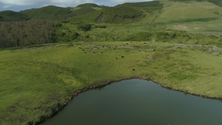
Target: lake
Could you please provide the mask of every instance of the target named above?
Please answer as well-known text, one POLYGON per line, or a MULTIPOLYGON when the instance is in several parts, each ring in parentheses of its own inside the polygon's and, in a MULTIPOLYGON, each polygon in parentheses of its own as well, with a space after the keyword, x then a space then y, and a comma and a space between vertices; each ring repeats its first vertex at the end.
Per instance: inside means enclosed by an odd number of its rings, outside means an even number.
POLYGON ((151 81, 142 80, 136 79, 126 80, 108 85, 100 89, 89 90, 89 91, 80 94, 69 104, 61 111, 55 116, 40 125, 222 125, 222 102, 218 100, 209 99, 195 96, 176 91, 163 88, 159 85, 151 81))

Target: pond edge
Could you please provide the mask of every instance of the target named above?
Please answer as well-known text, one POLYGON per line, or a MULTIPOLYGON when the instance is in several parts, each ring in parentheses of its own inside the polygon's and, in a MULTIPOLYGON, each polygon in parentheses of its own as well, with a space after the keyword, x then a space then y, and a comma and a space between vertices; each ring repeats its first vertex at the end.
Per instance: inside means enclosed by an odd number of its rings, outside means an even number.
POLYGON ((69 101, 60 106, 57 110, 53 112, 54 113, 48 116, 43 116, 45 117, 40 119, 42 120, 35 122, 37 123, 34 123, 31 121, 26 124, 29 125, 38 125, 46 121, 54 116, 60 111, 64 108, 71 102, 73 101, 73 99, 81 93, 85 92, 89 90, 102 88, 113 83, 119 82, 121 81, 133 79, 137 79, 151 81, 161 86, 162 87, 167 89, 176 91, 186 93, 184 94, 188 94, 200 97, 211 99, 222 99, 222 98, 218 97, 212 97, 205 95, 193 93, 186 90, 178 89, 172 87, 166 86, 165 86, 159 82, 156 82, 155 79, 149 79, 144 76, 132 76, 134 77, 125 78, 121 78, 117 80, 111 80, 107 82, 106 80, 106 82, 102 82, 99 84, 97 83, 76 91, 72 94, 69 96, 71 97, 69 101))

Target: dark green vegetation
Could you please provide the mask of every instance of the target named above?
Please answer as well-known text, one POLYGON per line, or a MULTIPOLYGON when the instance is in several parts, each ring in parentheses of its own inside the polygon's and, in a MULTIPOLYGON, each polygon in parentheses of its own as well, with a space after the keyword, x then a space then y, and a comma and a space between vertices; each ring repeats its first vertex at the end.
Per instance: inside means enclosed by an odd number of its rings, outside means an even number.
MULTIPOLYGON (((98 85, 104 85, 111 81, 116 80, 142 76, 145 79, 150 79, 161 84, 163 86, 193 94, 216 98, 222 98, 221 74, 222 40, 221 20, 222 8, 209 2, 174 2, 165 0, 160 2, 149 2, 143 3, 148 7, 145 7, 138 3, 120 5, 115 7, 91 6, 86 5, 74 8, 64 8, 52 6, 45 7, 38 9, 25 10, 19 13, 27 14, 31 19, 27 21, 0 22, 0 46, 2 49, 0 55, 0 124, 6 125, 29 124, 34 124, 43 121, 52 115, 64 106, 70 100, 74 93, 86 87, 94 87, 98 85), (156 7, 160 9, 151 9, 156 7)), ((4 16, 0 15, 0 20, 4 20, 4 16)))
POLYGON ((8 22, 0 23, 0 48, 11 47, 15 47, 31 45, 43 44, 55 42, 56 41, 55 30, 53 26, 54 25, 53 22, 49 21, 29 21, 27 22, 8 22))

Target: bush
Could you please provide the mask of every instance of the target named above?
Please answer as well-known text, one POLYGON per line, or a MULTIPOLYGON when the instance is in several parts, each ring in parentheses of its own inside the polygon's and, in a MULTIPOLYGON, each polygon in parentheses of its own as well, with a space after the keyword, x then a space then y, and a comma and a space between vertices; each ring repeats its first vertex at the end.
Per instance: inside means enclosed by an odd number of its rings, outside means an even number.
POLYGON ((96 25, 95 28, 108 28, 104 25, 96 25))
POLYGON ((92 27, 92 25, 90 24, 86 24, 83 23, 79 24, 77 28, 80 30, 84 31, 87 32, 85 31, 90 31, 92 27))
POLYGON ((75 32, 72 36, 72 40, 78 39, 77 38, 81 35, 79 33, 75 32))
POLYGON ((60 23, 57 23, 56 22, 55 27, 61 27, 64 26, 60 23))
POLYGON ((62 23, 69 23, 71 22, 67 20, 63 20, 62 23))

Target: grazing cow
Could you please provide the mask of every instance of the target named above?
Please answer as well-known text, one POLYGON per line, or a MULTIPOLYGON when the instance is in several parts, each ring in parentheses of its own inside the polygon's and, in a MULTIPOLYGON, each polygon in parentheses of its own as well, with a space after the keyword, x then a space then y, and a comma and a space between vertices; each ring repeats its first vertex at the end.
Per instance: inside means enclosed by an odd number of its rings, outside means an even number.
POLYGON ((134 71, 135 71, 135 69, 131 69, 134 71))

